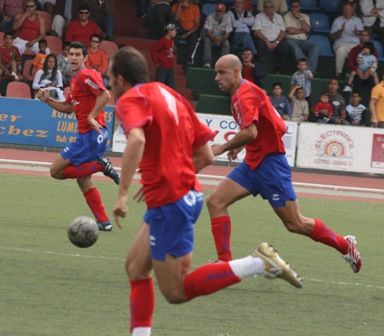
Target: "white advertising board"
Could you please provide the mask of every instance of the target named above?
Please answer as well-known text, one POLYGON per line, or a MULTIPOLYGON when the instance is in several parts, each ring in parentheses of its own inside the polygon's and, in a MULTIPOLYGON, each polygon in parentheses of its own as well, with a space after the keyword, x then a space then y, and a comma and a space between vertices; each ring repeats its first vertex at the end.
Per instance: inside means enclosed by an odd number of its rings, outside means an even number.
POLYGON ((307 123, 302 123, 300 127, 298 141, 298 145, 296 167, 343 171, 373 173, 384 173, 384 130, 371 128, 348 126, 326 125, 307 123))
MULTIPOLYGON (((239 130, 239 128, 237 124, 231 116, 218 115, 197 113, 199 120, 218 133, 215 138, 213 143, 221 144, 226 142, 232 138, 239 130)), ((287 133, 282 137, 286 147, 287 158, 291 167, 294 167, 298 125, 293 122, 286 122, 288 129, 287 133)), ((126 144, 126 138, 121 128, 117 127, 114 133, 112 148, 113 152, 123 152, 126 144)), ((227 154, 223 154, 215 158, 220 161, 228 162, 227 154)), ((245 151, 241 151, 238 155, 236 162, 240 162, 244 159, 245 151)))

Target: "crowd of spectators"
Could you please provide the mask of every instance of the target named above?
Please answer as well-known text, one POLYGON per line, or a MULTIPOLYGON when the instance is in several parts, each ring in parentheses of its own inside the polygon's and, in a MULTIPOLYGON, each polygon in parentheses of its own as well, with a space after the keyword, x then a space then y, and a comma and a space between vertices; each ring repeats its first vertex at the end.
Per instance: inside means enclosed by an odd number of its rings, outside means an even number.
MULTIPOLYGON (((158 41, 151 52, 152 60, 156 67, 156 79, 175 87, 173 64, 177 47, 184 48, 183 58, 179 59, 184 66, 201 65, 196 60, 196 52, 200 47, 202 58, 201 66, 212 68, 218 56, 232 52, 237 53, 243 62, 243 76, 261 86, 267 73, 261 64, 267 58, 275 59, 275 73, 292 76, 290 87, 284 88, 281 83, 276 83, 270 88, 264 87, 279 113, 288 120, 357 125, 366 123, 370 111, 378 111, 384 99, 384 92, 376 87, 382 84, 379 57, 383 57, 381 48, 384 41, 384 0, 335 1, 339 4, 338 12, 326 14, 330 22, 328 29, 322 32, 332 44, 334 55, 334 75, 318 101, 312 101, 311 83, 318 75, 318 64, 321 47, 310 38, 313 30, 312 10, 305 9, 300 0, 237 0, 215 3, 190 0, 137 0, 137 15, 143 18, 149 28, 150 35, 158 41), (292 63, 297 64, 297 71, 292 73, 292 63), (339 83, 344 80, 346 85, 340 88, 339 83)), ((33 66, 30 70, 34 77, 44 69, 47 73, 54 62, 55 74, 60 74, 62 84, 60 89, 68 85, 70 74, 66 46, 72 41, 80 41, 90 49, 87 66, 100 72, 108 86, 106 71, 108 64, 108 57, 100 47, 101 40, 113 40, 113 16, 115 8, 115 0, 0 0, 0 29, 4 34, 4 41, 0 49, 0 77, 9 80, 23 80, 23 62, 29 58, 34 58, 33 66), (46 35, 52 35, 62 39, 64 49, 53 58, 45 40, 46 35), (48 14, 50 21, 46 19, 42 13, 48 14)), ((384 126, 384 119, 373 120, 373 124, 384 126)))

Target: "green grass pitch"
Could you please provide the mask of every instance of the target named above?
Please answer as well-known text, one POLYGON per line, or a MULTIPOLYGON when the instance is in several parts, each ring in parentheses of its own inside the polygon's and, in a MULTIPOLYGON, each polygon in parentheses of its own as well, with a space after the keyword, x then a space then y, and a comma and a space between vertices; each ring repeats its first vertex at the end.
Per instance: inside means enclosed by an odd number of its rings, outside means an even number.
MULTIPOLYGON (((298 290, 279 280, 268 280, 261 278, 246 279, 242 283, 207 297, 198 298, 187 304, 170 306, 157 291, 153 336, 299 336, 378 336, 384 333, 384 235, 383 204, 306 198, 299 201, 304 214, 322 218, 330 227, 343 234, 353 233, 357 236, 364 261, 362 273, 354 275, 336 251, 303 237, 288 233, 264 200, 249 197, 230 209, 233 220, 233 249, 235 257, 247 256, 258 243, 265 240, 273 244, 304 278, 304 289, 298 290)), ((142 204, 130 203, 124 230, 115 229, 110 233, 103 233, 94 247, 82 250, 70 244, 66 236, 67 226, 74 217, 90 213, 74 181, 56 181, 48 177, 16 175, 0 173, 0 336, 117 336, 128 335, 129 314, 127 300, 129 289, 123 266, 127 248, 139 226, 145 208, 142 204)), ((194 267, 215 258, 207 212, 205 208, 196 227, 196 242, 194 256, 194 267)), ((97 181, 110 214, 115 201, 117 189, 113 183, 97 181)))

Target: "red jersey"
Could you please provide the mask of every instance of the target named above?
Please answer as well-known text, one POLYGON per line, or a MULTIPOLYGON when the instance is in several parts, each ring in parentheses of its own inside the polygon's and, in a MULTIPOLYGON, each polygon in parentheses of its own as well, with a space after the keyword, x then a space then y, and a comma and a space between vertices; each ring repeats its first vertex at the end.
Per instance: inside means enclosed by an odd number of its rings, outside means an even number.
POLYGON ((250 168, 255 169, 267 155, 274 153, 285 153, 285 147, 282 138, 287 129, 285 123, 271 103, 269 98, 262 89, 247 80, 243 80, 240 86, 232 96, 231 103, 231 108, 232 114, 241 129, 249 127, 253 122, 256 124, 258 132, 256 139, 245 145, 246 152, 245 161, 250 168))
POLYGON ((88 47, 90 46, 90 39, 93 34, 101 35, 101 31, 97 24, 94 21, 90 20, 84 25, 80 22, 81 21, 77 19, 70 22, 67 29, 65 39, 66 42, 70 42, 77 41, 82 43, 88 47))
POLYGON ((151 50, 151 57, 153 62, 156 66, 158 65, 162 67, 163 68, 173 68, 174 60, 174 41, 165 37, 164 37, 159 40, 155 42, 151 50))
POLYGON ((39 15, 36 14, 34 19, 30 20, 27 16, 24 20, 21 25, 17 30, 16 33, 17 37, 18 37, 24 40, 29 41, 36 39, 40 34, 40 22, 39 15))
POLYGON ((333 110, 332 105, 328 102, 322 102, 320 101, 316 103, 313 108, 313 111, 316 117, 319 117, 321 111, 325 111, 327 112, 327 116, 328 118, 332 118, 333 114, 333 110))
MULTIPOLYGON (((101 74, 92 69, 83 68, 70 80, 70 92, 66 100, 67 103, 72 103, 78 123, 78 133, 86 133, 91 130, 91 128, 88 122, 87 118, 95 105, 96 99, 100 94, 100 91, 105 91, 106 89, 103 84, 101 74)), ((99 124, 105 127, 106 126, 105 115, 104 111, 100 111, 96 119, 99 124)))
POLYGON ((152 208, 175 202, 192 189, 200 192, 201 188, 196 177, 192 159, 194 149, 200 147, 215 136, 215 132, 200 122, 188 101, 170 88, 160 83, 153 82, 134 86, 118 99, 116 106, 116 114, 126 135, 133 128, 143 128, 146 140, 143 157, 140 164, 140 168, 145 197, 148 208, 152 208))
POLYGON ((8 48, 9 47, 2 46, 4 47, 0 47, 0 59, 3 65, 8 67, 13 59, 15 59, 17 63, 21 63, 22 62, 22 58, 18 49, 18 48, 12 45, 12 46, 8 48))

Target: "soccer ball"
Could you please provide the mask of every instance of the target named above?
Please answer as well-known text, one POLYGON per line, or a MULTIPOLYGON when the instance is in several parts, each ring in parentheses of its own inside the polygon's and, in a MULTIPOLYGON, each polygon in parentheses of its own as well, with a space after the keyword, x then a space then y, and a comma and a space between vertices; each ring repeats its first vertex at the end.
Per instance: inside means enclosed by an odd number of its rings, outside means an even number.
POLYGON ((99 236, 99 231, 97 223, 91 218, 85 216, 81 216, 74 219, 70 224, 68 228, 68 237, 71 242, 78 247, 83 248, 89 247, 93 245, 97 240, 99 236))

